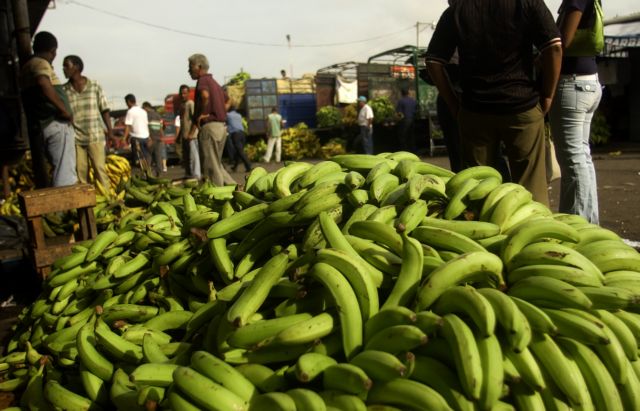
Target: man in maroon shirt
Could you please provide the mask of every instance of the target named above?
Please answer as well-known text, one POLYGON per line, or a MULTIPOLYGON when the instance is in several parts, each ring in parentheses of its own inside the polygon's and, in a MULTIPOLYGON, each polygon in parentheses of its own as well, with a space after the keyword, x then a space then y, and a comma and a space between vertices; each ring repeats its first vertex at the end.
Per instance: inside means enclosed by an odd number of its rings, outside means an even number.
POLYGON ((198 136, 201 154, 203 177, 207 178, 216 185, 221 186, 227 184, 237 184, 225 169, 222 163, 222 156, 226 138, 225 121, 229 99, 227 94, 208 72, 209 68, 209 62, 203 54, 194 54, 188 58, 189 66, 189 73, 192 79, 197 80, 195 102, 194 121, 189 132, 189 139, 193 138, 195 131, 199 129, 198 136))

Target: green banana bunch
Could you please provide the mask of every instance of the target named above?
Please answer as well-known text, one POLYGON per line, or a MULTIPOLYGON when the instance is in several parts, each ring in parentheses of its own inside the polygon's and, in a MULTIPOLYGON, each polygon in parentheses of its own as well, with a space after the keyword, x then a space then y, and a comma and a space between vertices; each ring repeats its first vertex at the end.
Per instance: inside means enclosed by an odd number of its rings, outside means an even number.
MULTIPOLYGON (((640 256, 616 235, 577 216, 554 214, 518 184, 502 183, 497 171, 483 166, 455 174, 422 161, 413 153, 399 152, 373 156, 345 155, 315 164, 293 162, 272 173, 257 167, 249 174, 244 188, 189 182, 171 187, 165 180, 132 178, 121 201, 101 201, 97 217, 105 223, 96 239, 74 245, 70 254, 56 261, 39 298, 21 313, 0 361, 0 390, 24 393, 17 402, 24 408, 133 409, 417 410, 430 409, 639 409, 640 393, 638 350, 640 338, 640 256)), ((67 221, 48 220, 55 233, 67 221)))

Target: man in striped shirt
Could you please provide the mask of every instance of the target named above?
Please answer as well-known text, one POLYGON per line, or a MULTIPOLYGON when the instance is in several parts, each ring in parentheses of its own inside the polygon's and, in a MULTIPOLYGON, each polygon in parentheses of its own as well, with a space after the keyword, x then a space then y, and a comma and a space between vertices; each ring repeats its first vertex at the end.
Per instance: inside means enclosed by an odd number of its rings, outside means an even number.
POLYGON ((68 81, 63 87, 74 113, 74 123, 76 155, 76 165, 78 178, 81 183, 87 183, 89 179, 90 167, 93 168, 95 178, 101 183, 108 192, 110 185, 110 181, 107 175, 105 165, 105 135, 112 139, 112 127, 109 115, 110 110, 105 96, 101 87, 97 82, 82 75, 84 64, 80 57, 70 54, 63 59, 63 72, 68 81))
POLYGON ((562 53, 560 34, 550 12, 542 0, 450 0, 450 6, 440 18, 427 51, 426 62, 429 73, 452 113, 458 120, 465 167, 484 165, 497 166, 500 144, 504 142, 512 179, 531 191, 535 200, 548 205, 545 162, 544 117, 550 108, 559 76, 562 53), (460 81, 462 92, 460 101, 454 91, 444 69, 457 48, 459 56, 460 81), (535 81, 533 47, 539 51, 540 78, 535 81))
POLYGON ((145 101, 142 105, 142 108, 147 112, 148 120, 149 133, 152 143, 152 157, 154 165, 154 171, 156 176, 158 176, 162 173, 167 171, 166 161, 167 159, 166 148, 163 141, 164 135, 164 124, 161 116, 153 107, 150 103, 145 101))

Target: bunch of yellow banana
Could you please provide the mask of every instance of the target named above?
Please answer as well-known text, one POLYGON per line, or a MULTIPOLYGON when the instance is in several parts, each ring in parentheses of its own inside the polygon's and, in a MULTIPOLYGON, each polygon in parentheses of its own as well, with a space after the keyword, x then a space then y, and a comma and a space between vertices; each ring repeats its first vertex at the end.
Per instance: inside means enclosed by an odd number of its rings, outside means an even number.
POLYGON ((109 187, 104 187, 102 183, 95 176, 93 168, 89 168, 89 182, 95 185, 99 195, 106 197, 111 197, 124 196, 123 190, 125 183, 127 183, 131 177, 131 167, 129 161, 124 157, 113 154, 107 154, 106 159, 105 170, 110 182, 109 187))
POLYGON ((555 214, 535 203, 521 186, 502 182, 495 170, 480 166, 456 174, 421 161, 409 152, 374 155, 341 155, 316 164, 293 162, 272 173, 258 167, 248 175, 244 188, 190 182, 174 187, 165 179, 129 179, 123 202, 107 202, 98 211, 102 229, 95 239, 75 245, 71 254, 56 261, 38 299, 21 314, 0 363, 0 390, 18 392, 21 408, 223 410, 365 410, 620 409, 640 409, 640 310, 640 253, 624 244, 616 234, 574 216, 555 214))
POLYGON ((126 182, 130 179, 131 175, 131 167, 129 161, 124 157, 113 154, 109 154, 106 158, 106 166, 107 174, 111 182, 111 185, 114 189, 119 186, 122 182, 126 182))
POLYGON ((21 211, 19 206, 17 193, 12 193, 11 196, 5 199, 0 206, 0 215, 7 216, 16 216, 21 215, 21 211))

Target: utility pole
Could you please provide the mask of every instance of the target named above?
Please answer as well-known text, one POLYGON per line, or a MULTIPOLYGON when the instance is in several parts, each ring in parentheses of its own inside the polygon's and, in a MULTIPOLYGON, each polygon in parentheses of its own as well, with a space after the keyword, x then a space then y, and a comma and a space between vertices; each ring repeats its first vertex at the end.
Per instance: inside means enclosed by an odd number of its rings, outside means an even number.
POLYGON ((291 37, 288 33, 286 36, 287 44, 288 42, 289 58, 289 77, 292 78, 294 77, 293 69, 292 56, 291 37))

